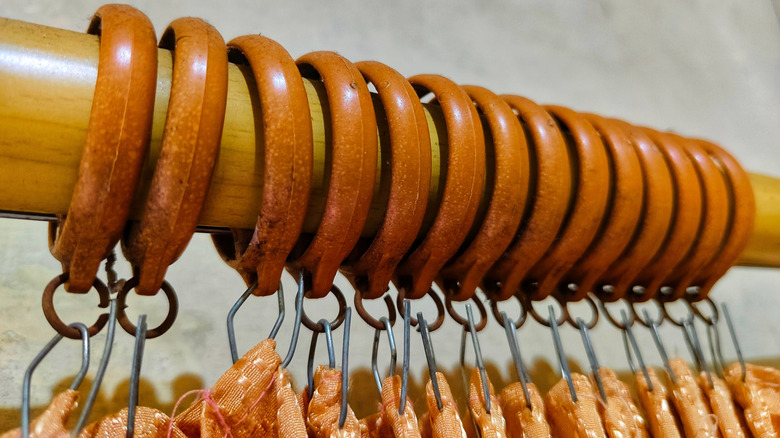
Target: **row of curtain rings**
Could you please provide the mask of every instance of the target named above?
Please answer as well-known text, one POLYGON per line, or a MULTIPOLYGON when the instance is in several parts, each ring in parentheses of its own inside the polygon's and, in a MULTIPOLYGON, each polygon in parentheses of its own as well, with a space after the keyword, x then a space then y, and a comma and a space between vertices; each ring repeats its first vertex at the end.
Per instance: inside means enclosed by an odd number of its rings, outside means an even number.
MULTIPOLYGON (((162 36, 159 47, 175 51, 172 86, 161 149, 139 221, 127 222, 149 144, 157 75, 157 45, 151 23, 140 11, 126 5, 105 5, 96 12, 88 31, 101 37, 98 74, 85 146, 68 213, 50 225, 50 248, 65 272, 47 285, 43 295, 44 315, 60 335, 80 339, 81 331, 61 321, 53 305, 53 295, 60 285, 77 294, 96 288, 103 308, 115 305, 119 324, 134 336, 139 328, 125 316, 127 294, 153 295, 162 289, 169 301, 169 313, 162 324, 146 331, 144 339, 162 335, 175 321, 177 294, 164 279, 167 267, 177 259, 194 233, 209 187, 221 139, 226 104, 228 61, 248 67, 255 82, 262 123, 263 192, 256 229, 213 235, 218 252, 253 286, 251 294, 265 296, 276 292, 285 265, 301 276, 308 298, 321 298, 336 291, 332 282, 339 269, 345 270, 356 288, 356 300, 381 298, 395 279, 400 299, 439 298, 430 285, 437 280, 445 292, 445 305, 475 298, 480 286, 495 303, 515 296, 523 302, 553 295, 563 302, 583 300, 591 291, 602 301, 701 300, 744 248, 754 220, 753 194, 745 172, 729 154, 709 142, 692 140, 554 106, 542 107, 520 96, 499 97, 484 88, 458 85, 438 75, 420 75, 407 79, 385 65, 372 61, 353 64, 333 52, 313 52, 294 61, 278 43, 258 35, 241 36, 226 45, 217 31, 201 19, 176 19, 162 36), (322 219, 313 237, 300 235, 312 188, 313 142, 310 112, 303 77, 322 80, 329 104, 331 167, 322 219), (372 204, 378 151, 376 118, 367 81, 374 85, 388 122, 390 172, 378 178, 388 194, 381 223, 373 239, 360 239, 372 204), (431 95, 443 114, 447 156, 438 210, 428 211, 432 160, 428 125, 421 98, 431 95), (108 286, 96 277, 100 264, 121 239, 123 253, 133 267, 133 277, 125 282, 110 278, 108 286), (484 115, 492 142, 486 142, 479 111, 484 115), (428 215, 430 224, 422 239, 417 238, 428 215), (486 181, 486 167, 493 168, 494 181, 486 181)), ((102 314, 87 331, 92 337, 114 317, 102 314)), ((326 331, 322 324, 305 321, 312 331, 326 331)))
MULTIPOLYGON (((133 288, 139 295, 154 295, 162 288, 174 308, 174 291, 163 279, 168 266, 178 258, 195 231, 216 161, 224 118, 228 59, 250 67, 257 85, 262 120, 264 187, 256 229, 213 235, 218 251, 261 296, 275 293, 284 266, 306 273, 308 298, 322 298, 330 293, 336 273, 343 267, 362 298, 379 299, 393 279, 405 298, 418 299, 432 292, 432 282, 440 283, 448 300, 463 301, 474 297, 478 286, 497 302, 516 296, 540 300, 552 294, 565 301, 580 301, 591 291, 603 300, 704 300, 713 283, 731 266, 746 243, 753 225, 754 199, 746 173, 730 155, 711 143, 679 137, 553 106, 543 108, 519 96, 499 97, 480 87, 460 87, 440 75, 421 75, 407 79, 376 61, 352 64, 333 52, 314 52, 294 61, 279 44, 258 35, 238 37, 226 47, 217 31, 201 20, 187 17, 173 22, 162 37, 160 47, 176 50, 170 99, 161 150, 139 221, 126 222, 149 143, 156 80, 157 50, 152 26, 144 15, 130 6, 110 5, 100 8, 88 30, 101 36, 98 75, 86 142, 68 214, 50 225, 51 253, 62 262, 64 273, 47 286, 43 301, 46 316, 60 333, 79 336, 58 319, 49 298, 62 283, 69 292, 84 293, 94 286, 105 308, 106 286, 95 277, 100 263, 121 238, 123 251, 135 273, 118 294, 123 300, 133 288), (302 75, 322 79, 330 103, 332 167, 322 219, 314 236, 300 235, 311 192, 312 152, 311 120, 302 75), (359 239, 368 215, 376 178, 377 122, 365 78, 375 84, 388 120, 390 169, 386 212, 374 238, 359 239), (422 240, 417 240, 429 201, 431 158, 427 124, 419 97, 432 94, 444 115, 448 155, 439 208, 422 240), (492 139, 495 181, 485 184, 486 150, 478 109, 484 113, 492 139), (482 221, 474 225, 479 209, 482 221)), ((89 329, 94 335, 104 318, 89 329)))

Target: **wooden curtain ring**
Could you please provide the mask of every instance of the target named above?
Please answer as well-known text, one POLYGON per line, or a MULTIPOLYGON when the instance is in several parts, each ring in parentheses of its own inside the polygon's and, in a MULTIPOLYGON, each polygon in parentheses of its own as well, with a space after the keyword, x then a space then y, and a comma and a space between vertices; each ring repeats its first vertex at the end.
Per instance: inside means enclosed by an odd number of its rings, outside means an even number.
POLYGON ((630 243, 631 238, 637 227, 644 197, 643 191, 644 185, 641 176, 642 169, 636 152, 624 132, 600 117, 589 115, 584 115, 601 137, 611 163, 612 171, 611 190, 606 217, 599 235, 587 250, 564 277, 564 283, 577 285, 575 290, 560 289, 566 300, 578 301, 582 299, 590 292, 600 295, 598 281, 630 243))
POLYGON ((382 222, 369 247, 349 266, 356 288, 363 298, 370 299, 380 298, 386 291, 398 264, 414 242, 421 228, 427 205, 431 179, 431 153, 428 127, 423 107, 412 86, 400 73, 381 63, 374 61, 354 63, 365 79, 374 84, 386 116, 390 145, 383 153, 389 154, 389 159, 383 159, 383 163, 389 162, 390 173, 383 173, 380 187, 389 187, 389 195, 385 205, 380 206, 385 212, 382 222))
POLYGON ((311 298, 320 298, 328 294, 340 264, 352 250, 359 238, 367 218, 373 193, 377 163, 377 129, 371 96, 365 81, 357 68, 344 58, 333 52, 313 52, 300 57, 296 62, 304 76, 321 77, 324 84, 330 109, 331 132, 330 153, 333 157, 324 215, 315 234, 303 254, 292 264, 297 268, 305 269, 311 276, 311 287, 307 295, 311 298))
POLYGON ((307 96, 300 73, 294 60, 282 46, 270 39, 259 35, 246 35, 231 40, 228 45, 228 55, 232 62, 249 66, 257 89, 259 111, 255 115, 256 127, 262 126, 263 133, 255 133, 264 140, 257 150, 263 171, 262 198, 258 201, 259 213, 254 231, 234 230, 232 235, 214 235, 213 240, 224 260, 238 271, 247 284, 258 283, 253 293, 259 297, 276 293, 287 258, 299 237, 309 201, 313 163, 313 136, 307 96))
POLYGON ((643 189, 642 204, 638 205, 639 220, 635 231, 627 234, 631 237, 631 242, 600 278, 596 294, 603 302, 612 302, 624 297, 632 292, 632 282, 638 273, 642 271, 660 249, 670 227, 674 204, 674 198, 671 176, 663 154, 644 132, 624 122, 603 119, 604 123, 624 132, 632 149, 636 151, 641 168, 638 174, 643 177, 643 189), (604 289, 608 285, 609 291, 604 289))
POLYGON ((530 268, 543 256, 555 239, 568 210, 572 189, 570 166, 570 160, 566 144, 552 117, 540 106, 528 99, 518 96, 503 95, 502 97, 518 115, 525 132, 531 159, 530 167, 536 171, 531 173, 531 180, 533 207, 525 213, 524 223, 514 241, 487 274, 483 284, 484 289, 492 299, 499 301, 506 300, 519 292, 521 282, 530 268))
POLYGON ((161 288, 168 266, 176 260, 186 247, 194 232, 208 191, 219 148, 225 111, 227 91, 227 60, 225 44, 221 36, 212 26, 197 18, 181 18, 172 22, 161 38, 159 47, 174 51, 173 77, 160 154, 140 221, 128 223, 123 240, 123 252, 132 265, 137 282, 136 292, 142 295, 154 295, 161 288))
POLYGON ((529 186, 529 160, 526 142, 522 127, 510 106, 499 97, 485 88, 474 86, 462 86, 487 119, 492 139, 492 151, 488 151, 487 155, 495 156, 494 175, 488 208, 478 232, 469 245, 467 249, 446 265, 441 274, 443 278, 442 287, 447 293, 448 299, 462 301, 472 297, 484 276, 512 242, 524 213, 529 186))
POLYGON ((698 293, 690 298, 696 302, 705 298, 714 284, 733 264, 746 245, 752 233, 755 217, 755 202, 753 190, 747 174, 738 162, 731 154, 714 144, 704 140, 695 140, 716 162, 724 175, 730 192, 730 207, 732 220, 727 235, 727 241, 715 257, 693 282, 698 288, 698 293))
POLYGON ((399 267, 401 285, 405 290, 405 296, 410 299, 418 299, 425 295, 447 261, 455 255, 471 229, 482 197, 485 180, 485 150, 482 126, 476 109, 468 95, 458 85, 446 78, 436 75, 419 75, 408 78, 420 98, 432 93, 441 107, 445 118, 448 158, 442 162, 447 165, 445 182, 436 216, 424 239, 402 263, 399 267))
MULTIPOLYGON (((589 246, 596 238, 606 214, 606 209, 610 191, 611 171, 606 151, 598 131, 584 117, 569 109, 556 106, 548 106, 544 108, 553 116, 561 130, 569 133, 576 177, 575 190, 567 218, 555 241, 548 251, 528 273, 521 287, 534 300, 542 300, 557 290, 561 279, 578 259, 585 254, 589 246)), ((631 215, 636 213, 628 211, 613 212, 612 215, 621 214, 631 215)), ((588 292, 579 291, 580 299, 588 292)), ((637 179, 641 179, 641 175, 633 175, 637 179)), ((574 299, 567 295, 566 300, 574 299)))
POLYGON ((675 197, 672 220, 669 233, 663 243, 661 248, 647 266, 639 273, 632 283, 645 289, 641 296, 629 294, 629 298, 633 301, 645 301, 651 297, 658 297, 665 278, 683 259, 697 238, 702 214, 703 202, 702 187, 697 172, 688 156, 676 142, 672 141, 668 134, 663 133, 646 128, 639 128, 644 130, 664 155, 673 180, 673 192, 675 197))
POLYGON ((660 298, 664 300, 675 300, 685 296, 688 288, 699 273, 720 250, 727 239, 726 232, 730 217, 728 194, 725 181, 723 176, 709 155, 693 141, 675 135, 675 140, 679 142, 689 155, 698 171, 703 183, 704 204, 702 222, 698 238, 684 260, 665 280, 664 285, 671 287, 671 293, 667 295, 661 293, 660 298))
POLYGON ((70 273, 66 289, 70 292, 85 293, 91 288, 101 262, 119 240, 128 216, 131 202, 136 189, 150 136, 157 74, 157 52, 156 39, 152 25, 146 16, 131 6, 111 4, 100 7, 91 21, 88 32, 100 36, 98 72, 86 140, 73 193, 67 215, 49 224, 50 252, 62 263, 64 271, 70 273))

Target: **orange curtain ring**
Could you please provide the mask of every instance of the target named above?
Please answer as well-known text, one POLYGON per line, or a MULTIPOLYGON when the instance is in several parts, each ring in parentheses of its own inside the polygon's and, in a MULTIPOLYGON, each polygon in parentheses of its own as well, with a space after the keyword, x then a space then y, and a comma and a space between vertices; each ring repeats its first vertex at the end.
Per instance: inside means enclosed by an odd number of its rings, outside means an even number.
POLYGON ((323 81, 328 99, 331 128, 329 153, 333 162, 329 177, 325 210, 317 230, 302 255, 291 263, 295 268, 304 269, 310 274, 311 286, 307 296, 311 298, 321 298, 328 294, 340 265, 352 250, 359 238, 367 218, 373 193, 377 163, 377 129, 373 105, 368 87, 359 70, 347 60, 334 52, 313 52, 301 57, 296 61, 303 74, 308 77, 320 77, 323 81))
POLYGON ((630 242, 632 235, 636 229, 644 198, 640 164, 636 152, 631 146, 628 137, 619 129, 602 118, 587 114, 585 116, 601 137, 612 169, 606 218, 599 235, 587 250, 564 277, 564 283, 561 287, 561 293, 567 300, 578 301, 591 292, 605 299, 598 283, 614 261, 618 259, 630 242), (565 291, 562 287, 570 283, 576 284, 576 289, 565 291))
POLYGON ((197 18, 182 18, 172 22, 160 40, 160 47, 175 51, 171 92, 160 154, 140 221, 128 223, 123 240, 123 252, 132 265, 137 281, 136 292, 142 295, 155 295, 162 285, 168 266, 175 261, 186 247, 194 232, 206 197, 219 148, 225 112, 227 87, 227 60, 225 44, 221 36, 212 26, 197 18))
POLYGON ((530 191, 533 201, 533 207, 526 212, 519 230, 512 243, 487 274, 483 284, 484 289, 493 300, 504 301, 520 291, 521 282, 529 270, 545 253, 554 241, 567 213, 572 190, 569 154, 564 140, 553 119, 542 107, 524 97, 504 95, 502 97, 518 115, 526 135, 530 160, 530 191))
POLYGON ((699 236, 683 262, 667 277, 663 284, 672 288, 669 295, 660 295, 665 300, 676 300, 685 296, 688 288, 699 273, 714 257, 726 241, 726 229, 730 220, 729 201, 725 180, 715 164, 702 148, 692 141, 674 135, 674 140, 680 143, 691 159, 700 176, 702 182, 704 199, 703 214, 699 236))
MULTIPOLYGON (((531 268, 522 284, 522 290, 534 300, 541 300, 557 291, 560 280, 577 260, 584 254, 590 244, 596 237, 605 216, 607 203, 610 191, 611 174, 607 154, 598 132, 584 117, 573 111, 562 107, 550 106, 545 108, 556 121, 556 126, 567 134, 564 139, 568 139, 570 152, 575 176, 573 197, 564 224, 553 244, 535 266, 531 268)), ((618 214, 632 214, 629 212, 614 212, 618 214)))
POLYGON ((500 257, 512 242, 524 213, 528 196, 529 182, 529 161, 527 145, 522 127, 510 106, 499 97, 485 88, 474 86, 462 86, 474 103, 485 114, 491 134, 492 142, 486 145, 490 150, 485 153, 495 157, 493 181, 489 182, 485 193, 489 198, 489 203, 478 232, 470 242, 467 249, 446 265, 442 271, 442 288, 451 300, 462 301, 472 297, 487 272, 500 257))
POLYGON ((435 75, 420 75, 408 78, 421 98, 432 93, 443 110, 446 126, 447 159, 441 162, 446 165, 446 176, 438 210, 432 225, 421 242, 399 267, 401 284, 408 299, 418 299, 426 294, 442 268, 457 252, 473 225, 482 196, 485 179, 485 149, 481 123, 477 111, 466 92, 449 79, 435 75))
POLYGON ((733 264, 746 245, 752 233, 755 219, 755 199, 751 184, 746 172, 731 154, 714 144, 703 140, 697 140, 698 144, 713 158, 724 176, 731 196, 729 196, 731 215, 732 219, 727 234, 727 241, 708 265, 692 283, 698 287, 698 292, 689 298, 695 301, 704 300, 714 284, 733 264))
POLYGON ((381 206, 385 211, 382 222, 375 236, 366 250, 356 257, 356 262, 348 261, 347 269, 352 275, 354 284, 361 298, 376 299, 385 293, 399 263, 417 238, 425 215, 429 194, 431 174, 431 153, 428 127, 423 107, 412 86, 402 75, 389 67, 376 61, 363 61, 355 64, 365 79, 375 85, 386 118, 390 141, 389 148, 382 150, 382 155, 390 155, 388 160, 383 159, 383 163, 389 162, 390 172, 383 174, 379 192, 390 192, 385 205, 381 206))
MULTIPOLYGON (((673 180, 665 159, 662 153, 645 132, 622 121, 612 120, 625 131, 638 155, 644 178, 644 203, 639 226, 628 248, 610 267, 599 282, 611 285, 614 296, 626 297, 633 301, 632 296, 639 293, 633 291, 633 282, 637 275, 642 272, 660 250, 665 238, 670 231, 674 208, 673 180)), ((645 301, 652 297, 651 293, 644 297, 640 292, 639 301, 645 301)))
POLYGON ((661 248, 650 262, 638 275, 632 283, 644 289, 642 296, 628 295, 634 301, 645 301, 653 297, 660 297, 660 290, 667 275, 676 269, 688 252, 697 238, 703 210, 702 187, 697 172, 688 156, 676 142, 672 141, 668 134, 662 133, 646 128, 639 128, 644 130, 664 155, 672 176, 675 199, 673 209, 673 216, 669 232, 661 248))
POLYGON ((85 145, 72 198, 66 216, 49 225, 50 252, 62 263, 64 272, 70 273, 66 288, 69 292, 86 293, 92 286, 101 262, 120 239, 137 185, 150 136, 157 74, 157 52, 156 39, 152 25, 146 16, 136 9, 125 5, 107 5, 98 9, 89 26, 88 33, 100 35, 100 46, 97 78, 85 145))
POLYGON ((232 39, 228 45, 231 60, 240 64, 248 64, 257 89, 260 111, 256 116, 256 129, 262 128, 262 145, 258 145, 258 153, 262 153, 263 179, 262 197, 259 201, 259 213, 254 231, 234 229, 232 235, 214 235, 213 240, 223 259, 238 271, 248 285, 257 282, 254 295, 265 296, 276 292, 287 258, 300 235, 309 200, 313 162, 313 138, 308 101, 302 78, 293 59, 281 45, 267 38, 257 35, 249 35, 232 39))

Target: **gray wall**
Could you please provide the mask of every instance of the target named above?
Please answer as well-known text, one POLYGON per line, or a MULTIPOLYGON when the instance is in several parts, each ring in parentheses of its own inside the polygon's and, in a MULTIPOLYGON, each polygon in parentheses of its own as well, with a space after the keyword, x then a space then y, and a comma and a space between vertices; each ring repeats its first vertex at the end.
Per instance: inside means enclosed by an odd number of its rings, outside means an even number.
MULTIPOLYGON (((555 1, 416 2, 349 1, 172 1, 130 1, 151 17, 159 35, 169 22, 180 16, 203 16, 229 39, 239 35, 259 32, 280 42, 295 57, 314 50, 335 50, 352 60, 379 59, 404 74, 441 73, 462 84, 479 84, 498 92, 524 95, 541 103, 555 103, 714 140, 729 149, 751 171, 780 175, 780 123, 780 27, 770 0, 624 2, 615 0, 555 1)), ((220 261, 206 235, 198 235, 167 277, 179 292, 181 307, 178 323, 166 336, 148 342, 143 371, 145 381, 142 403, 168 408, 184 390, 210 386, 230 364, 224 324, 225 313, 243 288, 238 276, 220 261)), ((52 334, 40 310, 40 292, 60 268, 48 252, 45 223, 0 219, 0 419, 0 431, 16 422, 23 369, 52 334)), ((780 272, 763 269, 734 268, 717 286, 711 296, 729 303, 740 332, 743 348, 749 359, 780 357, 776 293, 780 272)), ((0 16, 82 31, 100 1, 2 0, 0 16)), ((368 377, 372 332, 358 319, 353 324, 351 365, 362 370, 353 375, 352 399, 360 416, 367 414, 375 407, 374 389, 368 377)), ((79 367, 76 345, 64 343, 42 364, 34 379, 33 406, 46 405, 54 388, 61 388, 79 367)), ((119 331, 102 393, 107 411, 124 403, 132 351, 132 338, 119 331)), ((276 311, 273 298, 251 300, 238 318, 239 344, 243 351, 265 336, 276 311)), ((548 331, 530 322, 519 333, 524 351, 536 371, 554 379, 554 355, 548 331)), ((503 333, 494 322, 481 336, 482 347, 496 382, 511 378, 503 333)), ((603 321, 592 334, 603 365, 627 369, 619 332, 603 321)), ((451 321, 434 335, 439 363, 446 370, 456 370, 459 331, 451 321)), ((90 319, 95 317, 91 297, 60 297, 58 303, 64 317, 90 319)), ((585 355, 577 332, 567 327, 562 332, 570 356, 585 368, 585 355)), ((164 299, 137 299, 130 304, 149 312, 152 324, 162 318, 164 299)), ((300 387, 305 379, 306 334, 291 369, 300 387)), ((413 381, 422 382, 424 363, 419 338, 413 337, 413 381)), ((678 331, 666 326, 662 331, 671 349, 688 357, 678 331)), ((660 363, 647 332, 637 333, 650 363, 660 363)), ((288 348, 290 317, 280 333, 280 351, 288 348)), ((92 361, 95 370, 104 336, 98 335, 92 361)), ((332 316, 330 302, 308 312, 332 316)), ((287 277, 288 309, 292 309, 294 285, 287 277)), ((380 313, 381 306, 370 304, 370 309, 380 313)))

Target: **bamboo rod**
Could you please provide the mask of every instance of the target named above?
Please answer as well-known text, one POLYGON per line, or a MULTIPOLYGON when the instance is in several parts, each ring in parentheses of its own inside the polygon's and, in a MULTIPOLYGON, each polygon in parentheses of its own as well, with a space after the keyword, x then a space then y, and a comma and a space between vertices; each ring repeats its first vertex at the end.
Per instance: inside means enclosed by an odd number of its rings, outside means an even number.
MULTIPOLYGON (((0 18, 0 166, 0 209, 4 214, 26 216, 38 214, 46 216, 66 213, 76 179, 78 166, 86 134, 97 71, 98 39, 92 35, 0 18)), ((254 86, 251 76, 243 68, 230 64, 228 96, 224 129, 218 162, 200 222, 201 227, 253 228, 262 191, 262 159, 256 160, 255 118, 249 91, 254 86)), ((751 174, 757 201, 757 217, 754 235, 739 261, 741 265, 780 267, 780 178, 751 174)), ((313 126, 315 163, 311 201, 304 227, 305 232, 314 232, 322 216, 327 186, 327 162, 324 132, 328 113, 322 85, 319 81, 303 80, 309 99, 313 126)), ((144 198, 159 151, 170 89, 172 57, 168 50, 159 50, 158 81, 151 146, 137 199, 144 198)), ((385 124, 379 123, 380 153, 374 199, 363 235, 370 236, 374 234, 382 218, 387 195, 388 167, 381 164, 387 161, 388 137, 385 124)), ((440 140, 446 141, 441 113, 433 106, 425 106, 431 138, 433 166, 427 222, 431 222, 438 200, 440 169, 440 140)), ((378 120, 384 120, 382 108, 375 99, 378 120)), ((136 205, 132 215, 139 214, 136 205)))

